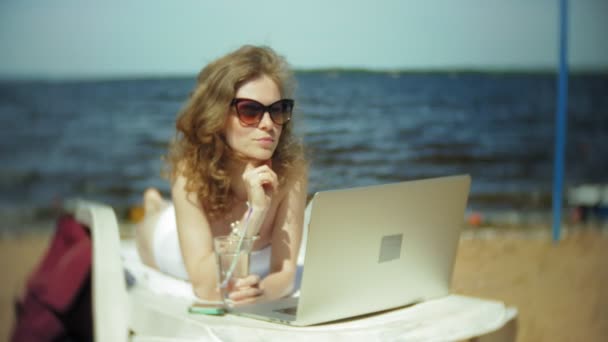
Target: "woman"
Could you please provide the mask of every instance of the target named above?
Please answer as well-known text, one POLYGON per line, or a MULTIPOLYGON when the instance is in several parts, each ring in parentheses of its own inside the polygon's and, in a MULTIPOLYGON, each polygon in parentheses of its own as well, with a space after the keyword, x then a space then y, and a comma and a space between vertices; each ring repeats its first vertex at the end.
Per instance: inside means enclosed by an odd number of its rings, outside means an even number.
POLYGON ((307 171, 302 144, 293 136, 291 116, 294 102, 289 99, 294 88, 294 79, 285 60, 268 47, 245 46, 211 63, 200 72, 197 84, 187 104, 176 121, 177 136, 169 149, 168 160, 173 204, 163 200, 158 191, 149 188, 144 194, 145 219, 137 228, 137 244, 139 253, 144 263, 167 273, 189 279, 197 296, 204 299, 216 300, 220 298, 217 281, 216 259, 213 248, 213 237, 230 234, 232 224, 239 233, 259 236, 254 245, 252 256, 252 270, 267 253, 271 256, 261 263, 267 270, 252 271, 250 275, 237 281, 229 296, 232 301, 239 303, 278 298, 289 294, 293 291, 297 257, 301 238, 307 189, 307 171))

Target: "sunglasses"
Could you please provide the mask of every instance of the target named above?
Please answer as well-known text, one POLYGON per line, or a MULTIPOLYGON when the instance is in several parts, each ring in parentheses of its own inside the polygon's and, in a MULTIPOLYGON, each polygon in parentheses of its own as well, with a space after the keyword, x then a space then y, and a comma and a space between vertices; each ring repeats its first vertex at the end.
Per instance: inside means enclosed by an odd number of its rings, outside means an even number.
POLYGON ((276 124, 282 125, 290 121, 294 104, 294 100, 290 99, 282 99, 273 103, 268 106, 266 106, 254 100, 236 98, 232 100, 231 105, 235 107, 239 120, 246 125, 256 125, 261 121, 265 113, 268 112, 272 121, 276 124))

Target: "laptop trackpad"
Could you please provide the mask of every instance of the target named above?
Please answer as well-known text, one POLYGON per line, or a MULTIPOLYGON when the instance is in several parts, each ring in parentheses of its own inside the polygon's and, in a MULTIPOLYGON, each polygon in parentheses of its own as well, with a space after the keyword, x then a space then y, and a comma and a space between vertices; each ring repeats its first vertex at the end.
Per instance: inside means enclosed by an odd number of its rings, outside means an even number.
POLYGON ((298 298, 294 298, 290 297, 268 302, 258 303, 247 305, 237 306, 230 309, 231 312, 238 315, 243 315, 258 318, 266 317, 271 320, 289 320, 287 321, 295 320, 297 311, 298 298))
POLYGON ((295 316, 297 312, 297 306, 294 306, 290 307, 278 309, 273 310, 276 312, 277 312, 295 317, 295 316))

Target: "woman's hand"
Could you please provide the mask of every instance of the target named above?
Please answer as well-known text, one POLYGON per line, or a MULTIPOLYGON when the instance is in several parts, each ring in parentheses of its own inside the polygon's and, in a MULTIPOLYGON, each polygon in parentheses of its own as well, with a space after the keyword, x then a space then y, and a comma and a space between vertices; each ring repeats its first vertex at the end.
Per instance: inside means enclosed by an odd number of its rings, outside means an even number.
POLYGON ((259 287, 260 277, 256 275, 250 275, 246 277, 239 279, 235 282, 233 290, 229 293, 228 297, 237 305, 242 304, 246 304, 254 302, 258 300, 262 296, 263 292, 259 287))
POLYGON ((257 167, 250 163, 246 167, 242 177, 246 187, 249 203, 253 208, 265 211, 270 205, 273 194, 278 187, 278 178, 275 172, 271 169, 270 160, 267 163, 257 167))

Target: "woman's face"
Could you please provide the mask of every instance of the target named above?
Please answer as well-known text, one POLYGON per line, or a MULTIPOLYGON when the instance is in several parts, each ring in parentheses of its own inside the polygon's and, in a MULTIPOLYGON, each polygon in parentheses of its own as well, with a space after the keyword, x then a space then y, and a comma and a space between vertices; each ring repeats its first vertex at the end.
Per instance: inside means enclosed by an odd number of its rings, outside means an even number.
MULTIPOLYGON (((257 124, 248 126, 242 123, 239 119, 234 106, 231 106, 225 129, 226 141, 231 148, 253 161, 261 163, 271 158, 277 146, 282 130, 282 126, 274 123, 271 119, 268 112, 264 113, 261 121, 257 124)), ((235 98, 243 98, 255 100, 267 106, 281 99, 281 94, 277 86, 273 80, 267 76, 263 75, 259 77, 246 82, 237 90, 235 98)))

